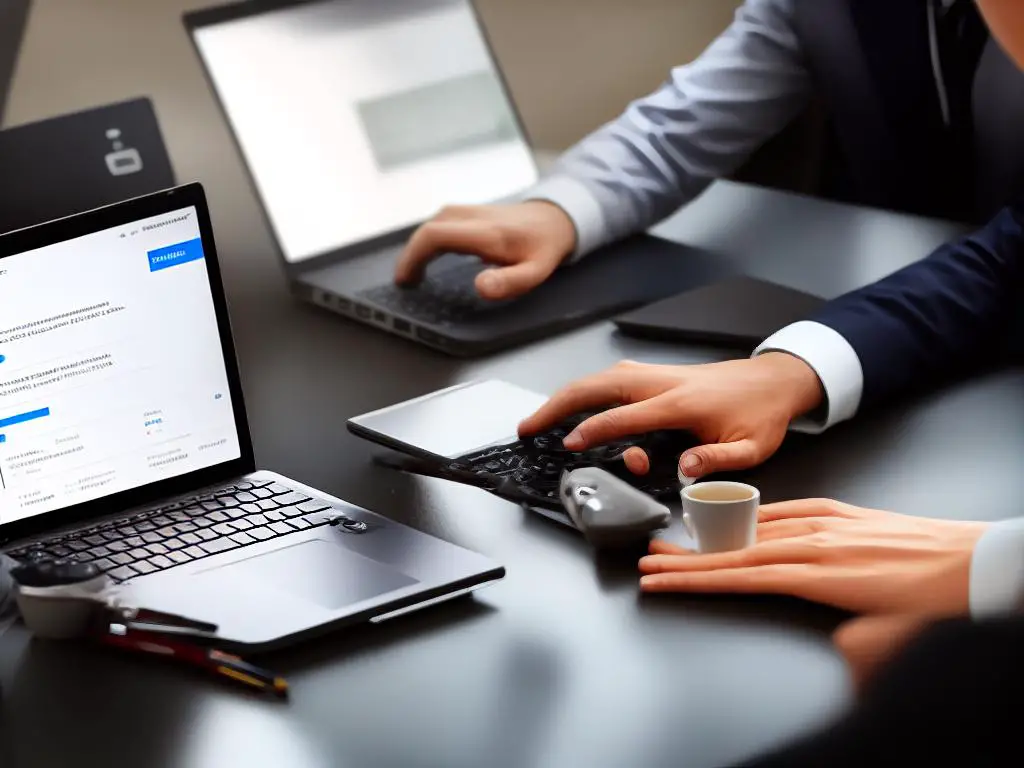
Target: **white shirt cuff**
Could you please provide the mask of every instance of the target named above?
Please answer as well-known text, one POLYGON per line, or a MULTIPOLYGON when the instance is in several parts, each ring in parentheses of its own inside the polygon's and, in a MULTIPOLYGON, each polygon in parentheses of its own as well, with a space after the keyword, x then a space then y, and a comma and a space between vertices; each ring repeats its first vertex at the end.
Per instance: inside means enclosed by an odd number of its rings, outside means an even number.
POLYGON ((567 176, 551 176, 541 181, 523 195, 523 200, 542 200, 555 204, 565 212, 573 222, 577 234, 576 246, 572 254, 564 263, 572 263, 604 244, 607 238, 604 215, 598 200, 582 182, 567 176))
POLYGON ((976 619, 1024 610, 1024 518, 1016 518, 992 524, 976 543, 970 567, 969 600, 971 616, 976 619))
POLYGON ((793 422, 792 430, 817 434, 831 426, 852 417, 858 409, 863 389, 863 370, 855 350, 841 334, 825 325, 811 321, 800 321, 782 329, 771 336, 755 349, 754 356, 768 352, 784 352, 798 357, 814 370, 824 390, 826 402, 825 419, 819 421, 806 416, 793 422))

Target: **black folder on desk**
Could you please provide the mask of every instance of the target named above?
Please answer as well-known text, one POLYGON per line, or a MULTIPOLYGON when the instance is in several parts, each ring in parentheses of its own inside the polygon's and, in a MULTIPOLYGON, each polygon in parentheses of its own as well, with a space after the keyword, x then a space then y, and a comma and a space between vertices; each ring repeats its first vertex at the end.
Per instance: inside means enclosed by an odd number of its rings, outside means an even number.
POLYGON ((712 344, 751 351, 768 336, 785 326, 810 316, 825 303, 824 299, 791 288, 745 276, 739 276, 691 290, 618 316, 613 321, 624 334, 635 337, 667 341, 712 344))

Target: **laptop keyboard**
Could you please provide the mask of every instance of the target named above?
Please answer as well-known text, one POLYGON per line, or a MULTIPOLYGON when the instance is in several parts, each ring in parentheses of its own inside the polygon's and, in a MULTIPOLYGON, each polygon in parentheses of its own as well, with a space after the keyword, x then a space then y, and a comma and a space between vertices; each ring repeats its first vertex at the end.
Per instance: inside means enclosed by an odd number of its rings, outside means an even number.
POLYGON ((591 414, 581 414, 543 434, 492 447, 456 458, 451 466, 455 469, 511 482, 529 502, 560 510, 559 488, 562 472, 584 467, 600 467, 623 479, 646 494, 659 499, 678 497, 679 487, 677 465, 680 454, 697 443, 689 433, 675 430, 664 430, 601 445, 583 452, 573 452, 564 447, 563 440, 572 429, 591 414), (620 457, 632 445, 645 449, 650 460, 650 471, 644 476, 632 474, 620 457))
POLYGON ((341 515, 328 504, 274 481, 242 482, 190 499, 32 544, 7 553, 16 561, 62 559, 92 563, 117 582, 160 571, 227 551, 303 530, 330 524, 356 534, 367 531, 366 523, 341 515))
POLYGON ((492 311, 508 302, 497 302, 484 299, 475 291, 474 279, 484 268, 478 260, 466 258, 464 262, 428 272, 422 281, 414 287, 400 287, 390 283, 361 291, 357 295, 395 314, 407 316, 434 325, 456 324, 468 320, 484 311, 492 311))

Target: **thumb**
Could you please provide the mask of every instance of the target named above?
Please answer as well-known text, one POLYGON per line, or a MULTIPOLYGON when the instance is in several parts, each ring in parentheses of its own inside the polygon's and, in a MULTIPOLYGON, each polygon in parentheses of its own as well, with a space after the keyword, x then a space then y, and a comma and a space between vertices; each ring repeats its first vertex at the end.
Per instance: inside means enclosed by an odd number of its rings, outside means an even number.
POLYGON ((530 291, 546 279, 550 273, 541 261, 533 258, 510 266, 486 269, 476 276, 475 285, 478 293, 484 298, 492 300, 515 298, 530 291))
POLYGON ((688 479, 696 479, 715 472, 741 470, 756 465, 761 459, 761 452, 756 442, 749 438, 732 442, 704 445, 687 451, 680 457, 679 472, 688 479))
POLYGON ((856 685, 859 689, 870 679, 875 672, 895 655, 923 630, 929 621, 927 617, 912 615, 880 615, 861 617, 847 621, 834 633, 833 641, 846 660, 856 685))

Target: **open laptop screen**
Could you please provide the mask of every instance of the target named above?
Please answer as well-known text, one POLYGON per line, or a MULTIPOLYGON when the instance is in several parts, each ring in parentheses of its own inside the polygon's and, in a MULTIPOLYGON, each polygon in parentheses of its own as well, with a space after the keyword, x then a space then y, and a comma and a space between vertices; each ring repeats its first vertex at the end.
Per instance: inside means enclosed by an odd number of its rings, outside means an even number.
POLYGON ((468 0, 332 0, 283 8, 195 27, 193 37, 244 156, 286 260, 295 263, 416 224, 447 204, 492 202, 521 192, 536 180, 536 168, 480 26, 468 0))
POLYGON ((241 451, 196 209, 191 206, 0 259, 0 525, 164 480, 236 459, 241 451))

